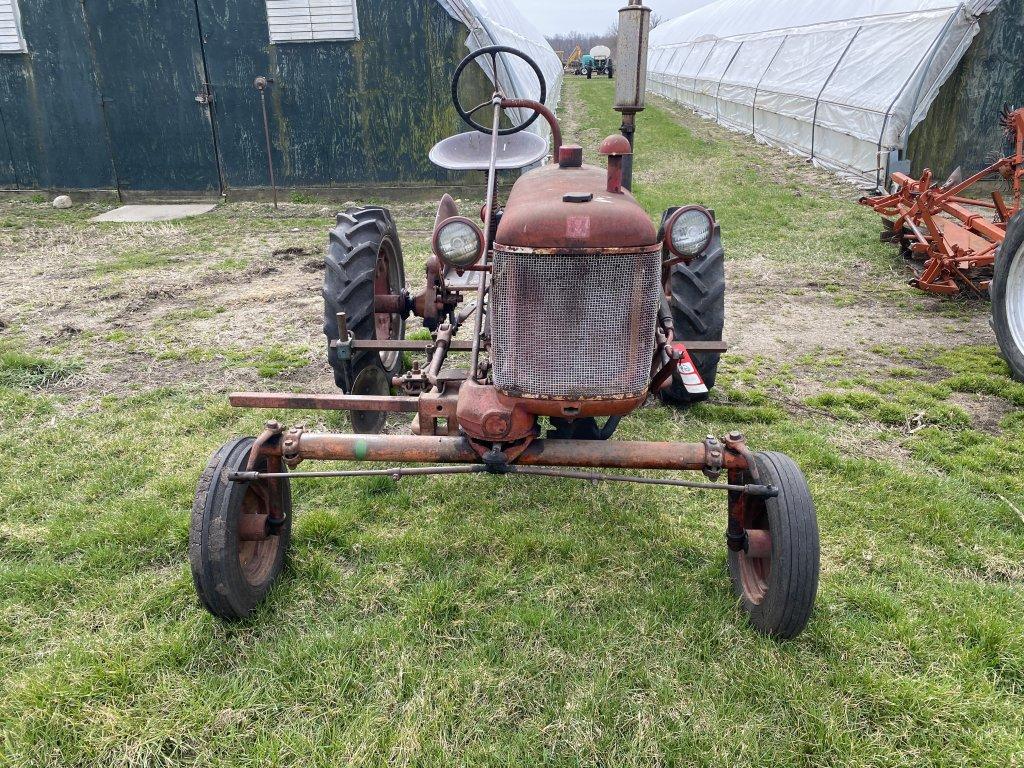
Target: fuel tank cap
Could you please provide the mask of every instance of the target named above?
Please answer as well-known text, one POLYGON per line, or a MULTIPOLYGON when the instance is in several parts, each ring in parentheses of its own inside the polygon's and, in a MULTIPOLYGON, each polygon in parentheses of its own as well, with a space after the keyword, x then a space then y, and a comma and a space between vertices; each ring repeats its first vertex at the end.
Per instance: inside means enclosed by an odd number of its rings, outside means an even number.
POLYGON ((593 193, 566 193, 562 199, 564 203, 586 203, 591 202, 594 198, 593 193))

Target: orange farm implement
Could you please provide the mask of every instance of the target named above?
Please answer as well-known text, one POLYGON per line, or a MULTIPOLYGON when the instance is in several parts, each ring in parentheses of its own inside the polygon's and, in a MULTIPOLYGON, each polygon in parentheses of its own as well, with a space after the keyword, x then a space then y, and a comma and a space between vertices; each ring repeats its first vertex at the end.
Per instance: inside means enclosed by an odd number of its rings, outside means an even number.
POLYGON ((1011 110, 1006 107, 1000 120, 1013 144, 1014 152, 967 179, 960 179, 958 172, 942 186, 935 184, 931 170, 927 170, 919 181, 901 173, 893 173, 894 192, 888 195, 862 198, 861 202, 881 214, 885 221, 882 240, 900 244, 906 257, 918 263, 917 274, 911 284, 925 291, 946 295, 973 294, 983 298, 988 296, 998 252, 1006 239, 1008 223, 1021 211, 1022 182, 1024 178, 1024 109, 1011 110), (965 194, 978 183, 1000 178, 1009 184, 1012 196, 1008 202, 1001 192, 994 192, 989 200, 971 198, 965 194))

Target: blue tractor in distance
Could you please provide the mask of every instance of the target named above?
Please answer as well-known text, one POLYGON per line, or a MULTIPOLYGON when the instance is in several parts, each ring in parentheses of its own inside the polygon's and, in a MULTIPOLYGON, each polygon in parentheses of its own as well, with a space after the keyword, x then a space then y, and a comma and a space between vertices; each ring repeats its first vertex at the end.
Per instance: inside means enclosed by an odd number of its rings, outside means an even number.
POLYGON ((595 46, 589 53, 580 58, 576 74, 591 79, 595 75, 606 75, 611 80, 614 76, 614 66, 610 49, 606 46, 595 46))

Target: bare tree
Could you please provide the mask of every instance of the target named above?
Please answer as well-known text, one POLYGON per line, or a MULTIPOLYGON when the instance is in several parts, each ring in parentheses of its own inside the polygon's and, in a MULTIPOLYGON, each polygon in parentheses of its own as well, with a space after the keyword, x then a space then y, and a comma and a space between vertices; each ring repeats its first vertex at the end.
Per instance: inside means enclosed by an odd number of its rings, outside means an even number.
POLYGON ((651 30, 659 26, 667 20, 662 14, 658 13, 652 13, 650 22, 651 30))

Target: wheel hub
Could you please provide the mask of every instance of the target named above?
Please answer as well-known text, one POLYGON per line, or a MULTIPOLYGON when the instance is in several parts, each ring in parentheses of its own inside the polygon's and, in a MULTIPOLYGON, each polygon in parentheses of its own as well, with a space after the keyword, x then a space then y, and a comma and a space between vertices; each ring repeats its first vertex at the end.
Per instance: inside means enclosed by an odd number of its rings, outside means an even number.
POLYGON ((768 584, 771 571, 771 539, 767 512, 763 499, 750 498, 746 500, 742 517, 744 527, 747 533, 747 549, 738 554, 741 585, 745 596, 753 605, 760 605, 764 600, 768 590, 768 584))
POLYGON ((274 567, 281 541, 280 536, 264 534, 261 538, 258 534, 260 527, 267 531, 267 522, 273 511, 272 496, 271 491, 267 486, 268 481, 255 481, 250 484, 244 498, 238 528, 238 556, 241 569, 247 581, 252 585, 257 585, 266 580, 270 572, 274 567))
MULTIPOLYGON (((378 254, 374 278, 374 289, 375 299, 399 296, 402 289, 395 253, 386 240, 378 254)), ((380 340, 399 340, 402 335, 404 321, 401 315, 384 312, 374 312, 375 339, 380 340)), ((381 360, 387 370, 391 370, 397 365, 400 352, 386 351, 380 353, 381 360)))

